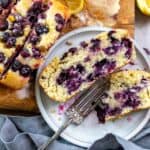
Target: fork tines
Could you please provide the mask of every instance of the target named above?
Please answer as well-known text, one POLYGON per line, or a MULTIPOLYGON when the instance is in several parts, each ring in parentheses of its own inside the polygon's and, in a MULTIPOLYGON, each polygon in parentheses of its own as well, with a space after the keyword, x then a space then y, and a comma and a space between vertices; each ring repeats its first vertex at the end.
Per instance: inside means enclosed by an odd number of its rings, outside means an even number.
POLYGON ((100 100, 104 92, 108 89, 110 84, 109 83, 109 79, 110 78, 106 77, 98 80, 88 89, 82 92, 81 92, 79 97, 68 110, 66 113, 66 115, 70 118, 68 119, 72 119, 73 123, 80 124, 83 120, 90 112, 94 110, 97 105, 101 102, 100 100))

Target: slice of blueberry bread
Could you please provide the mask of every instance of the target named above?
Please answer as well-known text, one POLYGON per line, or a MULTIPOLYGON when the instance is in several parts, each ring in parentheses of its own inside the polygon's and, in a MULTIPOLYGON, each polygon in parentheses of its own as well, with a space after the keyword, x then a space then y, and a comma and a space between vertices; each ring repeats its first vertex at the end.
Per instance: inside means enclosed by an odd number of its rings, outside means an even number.
POLYGON ((125 70, 127 71, 122 71, 115 73, 112 74, 110 80, 110 89, 105 93, 104 94, 101 100, 101 104, 96 108, 98 117, 100 121, 101 122, 105 122, 106 120, 110 120, 119 118, 129 113, 145 109, 150 108, 150 73, 144 71, 136 70, 125 70))
POLYGON ((44 56, 45 56, 49 49, 59 36, 66 23, 70 16, 69 10, 63 5, 60 3, 56 1, 52 1, 48 4, 50 5, 48 10, 42 14, 40 16, 39 14, 38 20, 33 29, 25 44, 18 57, 17 56, 17 60, 23 64, 27 64, 28 65, 33 69, 37 69, 39 66, 43 61, 44 56))
POLYGON ((8 23, 6 19, 10 12, 12 7, 16 4, 17 0, 0 0, 0 31, 2 31, 6 29, 7 29, 8 25, 8 23))
POLYGON ((121 67, 127 64, 135 58, 135 52, 133 44, 131 40, 128 36, 128 32, 125 30, 114 30, 116 31, 103 32, 98 35, 94 38, 87 42, 85 41, 81 42, 80 46, 71 48, 60 58, 54 58, 51 63, 47 66, 41 74, 39 81, 41 86, 50 98, 57 101, 62 102, 69 100, 69 99, 90 86, 99 78, 107 75, 115 71, 121 67))
MULTIPOLYGON (((0 73, 3 74, 7 68, 12 59, 16 54, 16 53, 21 46, 23 45, 26 38, 30 31, 31 25, 30 27, 30 22, 28 21, 27 16, 22 15, 22 11, 18 11, 17 9, 22 5, 24 5, 24 1, 26 0, 19 0, 17 4, 13 6, 10 13, 6 19, 5 18, 5 22, 2 22, 5 27, 3 30, 0 30, 0 73)), ((26 14, 29 11, 33 4, 34 3, 30 3, 30 6, 23 8, 26 10, 26 14)), ((32 2, 31 0, 29 1, 32 2)))
POLYGON ((38 68, 39 66, 43 61, 44 57, 48 51, 49 49, 59 36, 66 23, 66 22, 69 18, 70 14, 68 9, 63 5, 60 3, 56 1, 49 1, 47 10, 43 13, 38 16, 37 21, 34 25, 33 29, 20 52, 13 63, 12 64, 5 77, 1 82, 2 83, 6 85, 15 89, 18 89, 24 87, 28 82, 31 76, 31 74, 34 70, 38 68), (14 83, 13 83, 15 80, 15 86, 14 83))

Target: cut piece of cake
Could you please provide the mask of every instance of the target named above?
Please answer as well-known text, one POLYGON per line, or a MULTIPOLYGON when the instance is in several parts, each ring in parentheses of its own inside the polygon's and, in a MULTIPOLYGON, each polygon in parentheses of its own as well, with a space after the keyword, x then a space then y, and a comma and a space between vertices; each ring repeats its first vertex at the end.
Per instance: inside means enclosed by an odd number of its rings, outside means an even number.
POLYGON ((51 0, 49 9, 38 17, 38 20, 33 29, 30 35, 24 45, 24 46, 19 55, 16 59, 17 60, 23 64, 29 65, 33 70, 38 68, 39 66, 43 61, 44 56, 46 55, 49 49, 54 43, 59 36, 66 23, 70 16, 69 10, 63 5, 60 3, 56 1, 52 1, 51 0))
POLYGON ((108 120, 116 119, 126 115, 127 114, 132 112, 150 108, 150 73, 146 72, 147 71, 133 70, 124 70, 126 71, 122 71, 115 73, 113 73, 110 78, 110 89, 104 93, 101 100, 101 104, 96 108, 97 114, 100 121, 100 122, 104 122, 108 120))
POLYGON ((0 3, 0 31, 3 31, 7 29, 8 27, 8 23, 6 19, 10 12, 11 12, 11 8, 16 4, 17 0, 1 0, 0 3))
MULTIPOLYGON (((22 4, 24 3, 22 2, 26 0, 21 0, 13 7, 12 8, 10 13, 8 16, 5 21, 7 22, 7 27, 4 29, 0 31, 0 72, 2 75, 5 71, 6 68, 7 70, 8 63, 11 63, 11 60, 14 55, 15 55, 18 50, 23 44, 27 35, 29 34, 30 30, 30 24, 27 19, 23 16, 22 17, 21 12, 17 11, 17 8, 22 4)), ((31 8, 32 4, 31 2, 30 7, 26 9, 26 6, 25 9, 27 13, 30 8, 31 8)))
POLYGON ((3 31, 0 31, 0 72, 2 77, 7 70, 9 66, 9 64, 11 64, 13 60, 26 40, 31 30, 32 26, 37 20, 38 15, 46 11, 45 4, 43 4, 43 1, 39 1, 29 0, 28 1, 24 0, 21 0, 17 2, 17 4, 12 7, 11 11, 6 20, 8 24, 7 28, 3 31))
MULTIPOLYGON (((33 24, 35 24, 37 20, 38 15, 46 11, 45 3, 43 3, 44 0, 43 1, 39 1, 29 0, 28 1, 24 0, 19 0, 16 5, 11 9, 11 13, 9 15, 6 20, 8 22, 8 26, 6 30, 0 32, 0 72, 2 77, 7 71, 14 58, 15 58, 20 49, 24 44, 32 28, 33 24)), ((3 82, 4 80, 5 82, 4 78, 0 81, 2 84, 3 82)), ((15 70, 17 67, 19 66, 15 66, 15 70)))
POLYGON ((68 100, 80 92, 86 89, 90 86, 99 78, 107 75, 117 70, 121 67, 127 64, 135 59, 135 51, 134 46, 131 40, 128 35, 128 32, 125 30, 114 30, 116 31, 104 32, 101 33, 94 38, 87 42, 85 41, 81 42, 80 46, 71 48, 60 58, 56 57, 52 61, 44 70, 41 74, 39 81, 41 86, 49 97, 56 101, 63 102, 68 100))
POLYGON ((2 84, 6 85, 15 89, 19 89, 25 86, 28 82, 30 78, 31 73, 36 69, 40 66, 39 65, 43 62, 44 57, 48 51, 49 49, 59 36, 66 23, 70 16, 70 12, 69 11, 65 6, 60 3, 56 1, 49 1, 49 6, 47 10, 43 13, 38 16, 37 21, 34 26, 29 36, 20 52, 20 53, 10 67, 4 79, 0 81, 2 84))

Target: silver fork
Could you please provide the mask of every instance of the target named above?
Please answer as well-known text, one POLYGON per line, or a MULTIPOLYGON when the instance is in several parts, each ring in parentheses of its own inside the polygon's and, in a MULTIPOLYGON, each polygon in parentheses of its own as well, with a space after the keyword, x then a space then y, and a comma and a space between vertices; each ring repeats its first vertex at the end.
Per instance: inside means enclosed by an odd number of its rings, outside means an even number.
POLYGON ((56 139, 57 139, 62 132, 71 124, 73 124, 80 125, 83 121, 86 116, 95 109, 95 108, 101 101, 100 102, 101 97, 105 91, 109 88, 109 78, 107 77, 103 78, 102 78, 97 81, 88 89, 82 92, 79 97, 71 106, 66 112, 67 120, 65 122, 51 138, 39 148, 37 149, 40 150, 45 150, 48 146, 50 144, 56 139))

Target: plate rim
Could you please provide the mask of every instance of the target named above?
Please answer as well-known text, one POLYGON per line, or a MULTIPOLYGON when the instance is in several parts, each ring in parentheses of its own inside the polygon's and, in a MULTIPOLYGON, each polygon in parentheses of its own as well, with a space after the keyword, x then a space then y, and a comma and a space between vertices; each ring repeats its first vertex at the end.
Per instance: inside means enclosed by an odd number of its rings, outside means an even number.
MULTIPOLYGON (((48 125, 52 130, 56 132, 58 129, 53 122, 52 122, 47 113, 42 102, 40 91, 40 86, 38 81, 40 73, 45 66, 45 65, 46 60, 40 67, 38 70, 36 77, 35 87, 36 99, 37 104, 41 114, 44 119, 48 125)), ((51 49, 48 53, 45 58, 45 61, 57 46, 58 45, 62 42, 69 37, 74 35, 77 34, 84 32, 95 31, 100 31, 100 32, 104 31, 108 31, 112 30, 111 28, 96 26, 91 26, 89 27, 84 27, 77 29, 74 30, 68 33, 63 36, 58 40, 57 41, 50 49, 51 49)), ((139 133, 144 127, 149 120, 150 118, 150 109, 146 111, 145 117, 142 121, 130 134, 125 137, 123 137, 127 140, 129 140, 139 133)), ((64 139, 73 144, 83 147, 87 147, 91 146, 91 143, 82 142, 77 140, 78 139, 70 138, 65 132, 60 135, 63 139, 64 139)), ((146 55, 142 49, 138 44, 137 42, 133 40, 134 43, 136 48, 138 51, 142 56, 145 60, 146 64, 148 65, 148 69, 150 69, 150 63, 146 55)))

